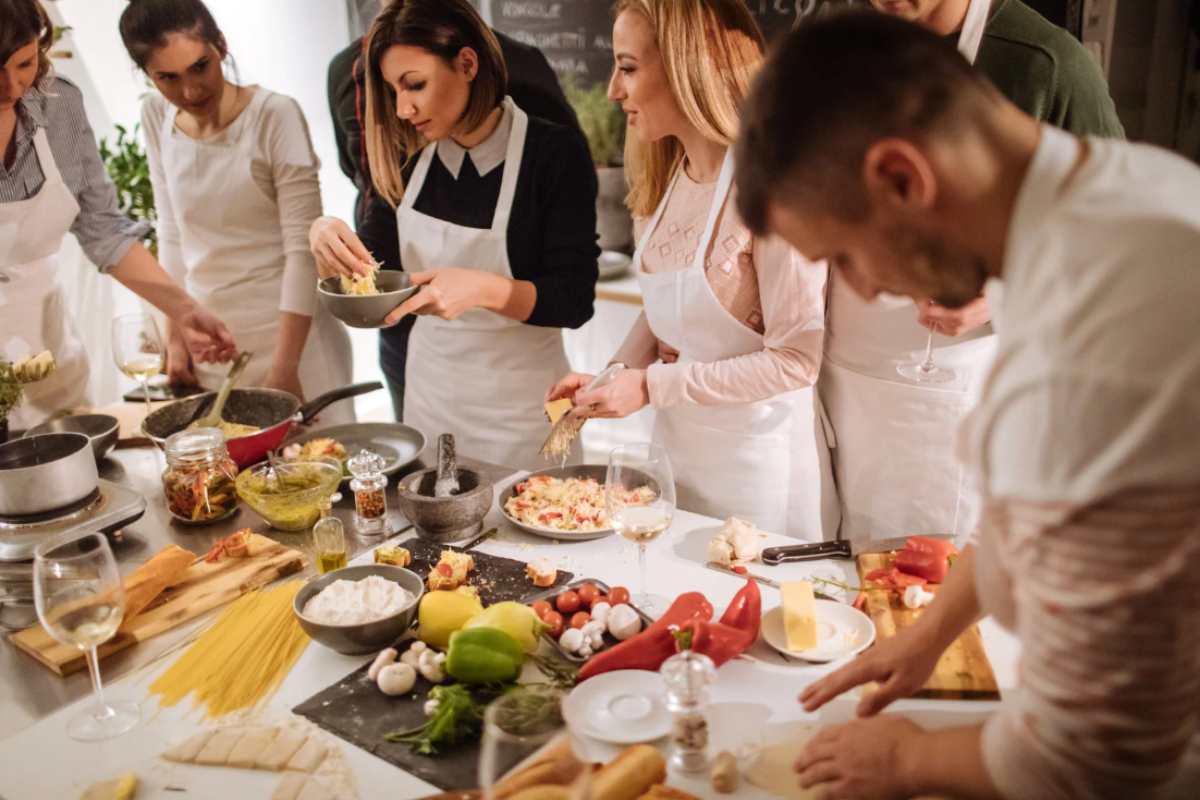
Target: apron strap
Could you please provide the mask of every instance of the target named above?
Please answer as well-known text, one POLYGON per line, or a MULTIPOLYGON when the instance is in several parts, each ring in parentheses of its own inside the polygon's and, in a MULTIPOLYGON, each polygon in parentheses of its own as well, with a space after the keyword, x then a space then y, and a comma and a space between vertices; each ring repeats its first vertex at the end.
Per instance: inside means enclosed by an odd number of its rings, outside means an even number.
POLYGON ((714 235, 718 219, 728 197, 732 183, 734 162, 732 147, 726 149, 726 151, 710 208, 705 228, 697 247, 693 267, 704 273, 709 248, 714 235))
POLYGON ((511 212, 522 161, 528 126, 528 115, 517 106, 511 97, 505 97, 504 104, 506 112, 512 115, 512 122, 506 154, 503 177, 493 219, 492 229, 493 233, 506 233, 511 212))
POLYGON ((640 255, 648 245, 663 215, 677 183, 679 175, 683 168, 683 163, 681 159, 674 172, 661 201, 653 214, 648 221, 636 248, 633 260, 634 272, 640 272, 640 255))
POLYGON ((958 48, 961 54, 972 64, 976 61, 986 27, 991 6, 991 0, 970 0, 968 8, 958 42, 958 48))
POLYGON ((424 183, 434 154, 436 150, 436 142, 426 145, 422 150, 415 168, 406 187, 397 211, 402 210, 411 210, 424 183))
POLYGON ((45 127, 39 127, 35 133, 33 138, 35 149, 44 178, 46 183, 56 182, 62 182, 62 177, 51 149, 45 127))

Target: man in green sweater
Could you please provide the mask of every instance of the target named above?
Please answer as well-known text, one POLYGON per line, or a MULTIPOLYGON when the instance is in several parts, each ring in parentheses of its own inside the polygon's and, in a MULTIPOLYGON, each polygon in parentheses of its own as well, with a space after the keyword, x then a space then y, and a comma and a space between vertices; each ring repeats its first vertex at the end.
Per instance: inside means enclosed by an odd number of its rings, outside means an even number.
MULTIPOLYGON (((824 363, 817 388, 833 430, 831 453, 842 511, 841 537, 859 543, 917 532, 968 535, 978 515, 978 493, 956 454, 956 431, 973 405, 992 360, 996 339, 986 298, 950 310, 927 300, 915 306, 908 299, 885 297, 871 303, 858 298, 835 269, 830 279, 824 363)), ((1004 95, 1029 115, 1079 135, 1124 136, 1101 69, 1079 41, 1018 0, 868 0, 875 10, 912 21, 950 40, 1004 95)))

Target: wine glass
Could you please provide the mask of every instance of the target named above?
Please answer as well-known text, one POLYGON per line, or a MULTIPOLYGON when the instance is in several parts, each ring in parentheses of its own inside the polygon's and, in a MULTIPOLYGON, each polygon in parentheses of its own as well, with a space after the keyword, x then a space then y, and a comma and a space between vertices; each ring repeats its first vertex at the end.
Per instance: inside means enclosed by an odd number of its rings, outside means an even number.
POLYGON ((485 711, 478 772, 479 784, 485 800, 495 800, 509 796, 516 786, 505 786, 505 776, 520 766, 522 771, 533 764, 529 757, 536 755, 539 782, 573 787, 568 796, 582 800, 587 797, 587 787, 579 784, 587 780, 587 771, 574 753, 562 714, 563 691, 546 684, 531 684, 508 691, 488 705, 485 711))
POLYGON ((114 358, 119 369, 126 375, 139 381, 141 385, 148 415, 152 409, 149 394, 148 381, 163 370, 165 349, 155 319, 150 314, 130 314, 117 316, 112 322, 112 342, 114 358))
POLYGON ((897 365, 897 370, 900 375, 910 380, 920 383, 947 383, 953 381, 956 377, 955 370, 937 366, 934 362, 932 353, 933 347, 933 331, 929 330, 924 359, 918 362, 908 362, 897 365))
POLYGON ((33 567, 35 602, 38 617, 47 632, 56 640, 85 651, 95 693, 95 707, 68 723, 68 736, 79 741, 96 741, 115 737, 131 729, 140 721, 140 708, 134 703, 106 703, 100 678, 97 647, 115 635, 124 617, 125 593, 113 554, 105 537, 95 532, 67 533, 45 541, 36 548, 33 567))
POLYGON ((647 593, 646 556, 647 545, 668 529, 671 524, 676 506, 675 483, 669 458, 663 447, 652 444, 631 444, 618 447, 610 454, 605 487, 606 510, 611 524, 620 535, 637 544, 640 579, 640 591, 635 602, 642 611, 656 619, 663 610, 660 599, 647 593))

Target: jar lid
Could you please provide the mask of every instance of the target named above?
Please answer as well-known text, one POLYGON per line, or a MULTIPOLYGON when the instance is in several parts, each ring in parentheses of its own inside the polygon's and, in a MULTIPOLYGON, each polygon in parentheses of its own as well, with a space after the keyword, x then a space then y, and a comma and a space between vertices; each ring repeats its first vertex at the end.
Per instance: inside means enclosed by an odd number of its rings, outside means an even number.
POLYGON ((704 697, 707 687, 716 680, 716 668, 712 660, 708 656, 688 650, 684 650, 667 659, 660 668, 660 672, 669 691, 685 702, 698 702, 704 697))
POLYGON ((206 456, 214 452, 221 452, 226 449, 224 433, 216 428, 199 428, 177 432, 169 437, 165 444, 165 451, 168 458, 182 458, 206 456))
POLYGON ((367 449, 364 449, 347 461, 347 467, 351 474, 358 478, 371 477, 382 473, 385 463, 384 459, 379 455, 367 449))

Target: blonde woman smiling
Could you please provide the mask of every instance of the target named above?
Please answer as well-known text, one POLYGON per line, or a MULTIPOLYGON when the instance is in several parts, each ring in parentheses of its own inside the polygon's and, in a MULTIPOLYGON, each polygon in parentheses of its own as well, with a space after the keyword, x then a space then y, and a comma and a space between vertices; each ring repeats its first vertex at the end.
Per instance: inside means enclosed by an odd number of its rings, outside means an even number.
POLYGON ((592 376, 570 373, 549 390, 548 398, 572 397, 594 417, 624 417, 650 404, 656 409, 655 438, 671 453, 681 508, 720 517, 739 515, 768 530, 814 541, 836 532, 836 504, 813 387, 821 361, 826 267, 809 263, 779 240, 753 237, 737 215, 731 197, 732 165, 730 149, 738 130, 738 107, 764 54, 761 33, 741 0, 683 3, 668 0, 620 0, 613 30, 615 65, 608 96, 626 112, 628 124, 626 169, 632 183, 628 201, 637 225, 639 244, 634 261, 646 308, 613 360, 628 366, 610 385, 590 393, 581 391, 592 376))

